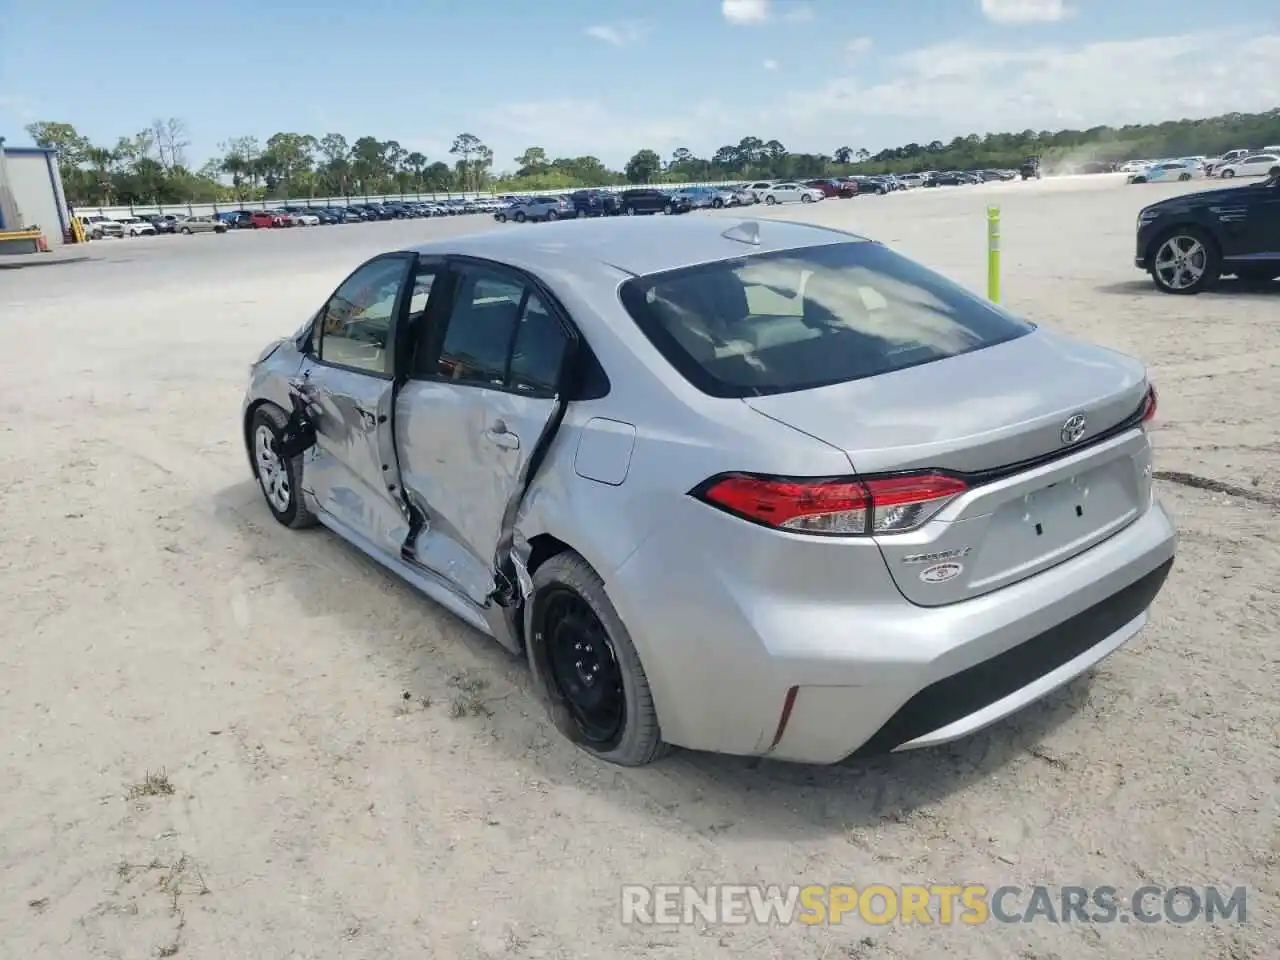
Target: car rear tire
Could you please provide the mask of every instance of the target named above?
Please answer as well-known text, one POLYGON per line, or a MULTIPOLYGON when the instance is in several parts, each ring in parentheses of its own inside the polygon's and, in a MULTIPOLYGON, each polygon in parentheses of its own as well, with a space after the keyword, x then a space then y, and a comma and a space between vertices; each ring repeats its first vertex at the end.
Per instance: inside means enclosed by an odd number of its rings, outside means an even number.
POLYGON ((278 407, 266 402, 256 409, 250 421, 247 440, 254 474, 269 509, 276 520, 284 526, 296 529, 314 526, 318 521, 305 502, 301 490, 302 466, 302 454, 285 461, 278 453, 280 439, 289 417, 278 407))
POLYGON ((624 216, 634 216, 636 212, 633 206, 627 205, 629 206, 624 207, 623 212, 624 216))
POLYGON ((1191 175, 1187 173, 1182 173, 1177 179, 1181 182, 1189 181, 1191 179, 1191 175))
POLYGON ((1157 239, 1148 260, 1148 270, 1158 291, 1179 295, 1194 295, 1209 289, 1216 284, 1221 274, 1221 255, 1216 242, 1206 231, 1194 226, 1185 226, 1172 229, 1157 239))
POLYGON ((810 203, 814 202, 814 198, 807 194, 803 194, 801 198, 802 203, 810 203))
POLYGON ((1280 177, 1280 166, 1277 166, 1270 169, 1268 173, 1268 177, 1273 178, 1280 177))
POLYGON ((559 218, 558 214, 554 211, 548 211, 545 218, 547 222, 557 221, 559 218))
POLYGON ((670 215, 674 214, 674 206, 670 203, 666 203, 663 208, 663 215, 670 215))
POLYGON ((526 222, 527 218, 526 214, 522 211, 518 211, 513 218, 517 223, 522 223, 526 222))
POLYGON ((765 201, 766 205, 776 205, 778 202, 776 197, 770 194, 766 196, 765 201))
POLYGON ((191 235, 192 231, 189 227, 183 227, 180 232, 185 235, 191 235))
POLYGON ((570 550, 552 557, 534 571, 528 656, 534 681, 546 701, 553 723, 567 739, 601 760, 624 766, 640 766, 656 760, 670 750, 664 742, 646 675, 630 635, 608 597, 602 577, 580 556, 570 550))
POLYGON ((495 215, 496 222, 504 223, 507 221, 507 217, 505 213, 499 213, 495 215))

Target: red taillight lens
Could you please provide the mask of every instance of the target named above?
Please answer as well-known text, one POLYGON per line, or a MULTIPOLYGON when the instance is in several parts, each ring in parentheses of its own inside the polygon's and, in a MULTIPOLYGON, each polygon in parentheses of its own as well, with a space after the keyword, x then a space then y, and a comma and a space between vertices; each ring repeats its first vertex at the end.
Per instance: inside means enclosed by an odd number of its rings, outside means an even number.
POLYGON ((1141 421, 1144 425, 1154 420, 1157 412, 1158 398, 1156 390, 1154 386, 1149 386, 1147 394, 1145 398, 1142 412, 1141 421))
POLYGON ((868 479, 811 480, 798 478, 771 478, 739 473, 712 479, 693 493, 705 502, 755 523, 794 532, 838 536, 899 533, 917 528, 937 514, 952 498, 968 489, 966 482, 957 478, 930 472, 868 479))

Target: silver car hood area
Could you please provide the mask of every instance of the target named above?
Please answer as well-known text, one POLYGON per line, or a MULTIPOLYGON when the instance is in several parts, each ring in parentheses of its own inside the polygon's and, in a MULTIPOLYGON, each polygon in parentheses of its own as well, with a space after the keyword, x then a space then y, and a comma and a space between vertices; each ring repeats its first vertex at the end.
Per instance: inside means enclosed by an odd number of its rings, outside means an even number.
POLYGON ((1133 359, 1038 328, 1026 335, 994 346, 878 376, 801 391, 745 399, 751 409, 846 451, 856 472, 866 474, 923 468, 970 472, 990 470, 1049 455, 1071 444, 1087 440, 1130 418, 1141 406, 1147 387, 1145 367, 1133 359), (1080 413, 1086 419, 1082 435, 1064 440, 1064 422, 1080 413), (972 384, 983 383, 981 395, 975 396, 972 384))

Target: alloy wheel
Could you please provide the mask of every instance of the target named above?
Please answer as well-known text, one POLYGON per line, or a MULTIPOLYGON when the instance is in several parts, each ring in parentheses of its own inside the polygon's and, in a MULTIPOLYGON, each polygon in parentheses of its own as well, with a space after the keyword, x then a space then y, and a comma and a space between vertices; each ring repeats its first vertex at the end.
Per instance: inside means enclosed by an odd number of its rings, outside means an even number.
POLYGON ((275 434, 265 425, 259 425, 255 431, 254 446, 255 460, 261 485, 265 495, 271 504, 278 512, 283 513, 288 510, 291 500, 292 494, 287 467, 278 452, 278 444, 275 434))
POLYGON ((1188 235, 1179 234, 1169 238, 1158 249, 1153 262, 1153 270, 1161 284, 1172 290, 1184 290, 1195 286, 1204 276, 1208 261, 1207 252, 1200 241, 1188 235))

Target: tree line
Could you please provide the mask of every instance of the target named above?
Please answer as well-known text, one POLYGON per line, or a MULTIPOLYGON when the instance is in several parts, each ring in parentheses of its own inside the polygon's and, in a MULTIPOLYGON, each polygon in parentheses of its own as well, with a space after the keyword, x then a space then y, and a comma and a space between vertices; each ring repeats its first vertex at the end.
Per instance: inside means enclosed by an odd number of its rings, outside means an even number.
POLYGON ((219 153, 194 170, 188 164, 188 127, 180 118, 158 119, 134 136, 120 136, 112 147, 94 143, 66 122, 37 122, 25 129, 39 146, 56 148, 65 191, 73 203, 102 206, 396 194, 544 191, 623 184, 789 178, 943 170, 1016 167, 1027 155, 1037 155, 1049 171, 1086 162, 1220 154, 1228 149, 1280 143, 1280 108, 1257 114, 1232 113, 1214 117, 1125 126, 978 134, 888 148, 875 152, 843 145, 828 154, 791 152, 778 140, 749 136, 703 157, 682 146, 665 159, 652 149, 639 149, 619 171, 593 156, 552 158, 542 146, 531 146, 496 173, 494 152, 472 133, 458 134, 446 157, 430 158, 393 141, 365 135, 351 142, 341 134, 276 133, 263 142, 252 136, 235 137, 219 145, 219 153))

